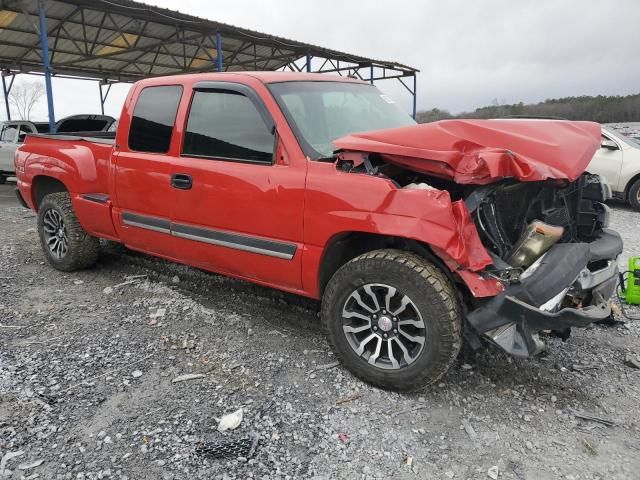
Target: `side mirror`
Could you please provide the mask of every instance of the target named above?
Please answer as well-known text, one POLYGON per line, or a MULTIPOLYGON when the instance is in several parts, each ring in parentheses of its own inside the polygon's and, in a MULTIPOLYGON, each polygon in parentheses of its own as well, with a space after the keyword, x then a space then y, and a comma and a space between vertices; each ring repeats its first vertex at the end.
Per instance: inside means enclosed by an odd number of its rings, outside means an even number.
POLYGON ((607 149, 610 150, 617 150, 619 149, 616 143, 612 141, 607 139, 608 140, 602 140, 601 144, 601 148, 607 149))

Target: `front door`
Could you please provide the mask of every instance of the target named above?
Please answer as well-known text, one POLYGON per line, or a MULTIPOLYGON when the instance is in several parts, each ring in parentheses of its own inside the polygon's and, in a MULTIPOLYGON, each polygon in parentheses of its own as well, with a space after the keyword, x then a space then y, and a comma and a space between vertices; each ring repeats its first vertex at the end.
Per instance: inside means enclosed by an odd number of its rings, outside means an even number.
POLYGON ((623 158, 623 152, 620 148, 620 145, 612 138, 603 134, 601 141, 601 146, 596 152, 587 169, 591 173, 597 174, 603 176, 613 191, 619 191, 618 185, 620 180, 620 174, 623 158))
POLYGON ((176 154, 178 146, 174 139, 174 126, 183 86, 151 86, 143 88, 139 93, 132 113, 130 125, 122 124, 118 131, 117 145, 114 155, 115 170, 114 175, 116 198, 112 199, 115 207, 114 223, 118 228, 123 242, 129 247, 170 258, 175 258, 174 242, 170 230, 170 220, 172 212, 171 193, 171 157, 176 154))
POLYGON ((194 89, 185 128, 181 155, 175 159, 172 171, 174 182, 172 232, 176 240, 176 247, 187 262, 207 269, 293 290, 301 289, 302 224, 306 165, 305 157, 289 158, 285 143, 277 136, 274 120, 256 93, 247 86, 232 83, 200 82, 194 89))
POLYGON ((15 152, 18 146, 19 131, 22 126, 19 124, 8 123, 0 126, 0 172, 5 173, 14 173, 14 158, 15 152))

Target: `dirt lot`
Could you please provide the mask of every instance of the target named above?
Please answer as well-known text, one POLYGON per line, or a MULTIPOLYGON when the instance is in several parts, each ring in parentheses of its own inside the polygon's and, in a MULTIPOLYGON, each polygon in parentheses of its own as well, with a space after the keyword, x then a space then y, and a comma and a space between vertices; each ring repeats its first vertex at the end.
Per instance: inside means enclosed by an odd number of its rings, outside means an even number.
MULTIPOLYGON (((493 349, 464 355, 438 386, 411 395, 382 392, 355 379, 334 361, 317 323, 317 305, 254 286, 111 247, 106 249, 96 269, 65 275, 46 265, 37 240, 35 215, 17 205, 8 186, 0 187, 0 459, 0 478, 86 479, 335 478, 540 479, 640 479, 640 371, 625 364, 625 354, 640 354, 640 321, 577 330, 565 344, 558 338, 547 338, 548 352, 533 360, 515 360, 493 349), (200 442, 241 439, 251 432, 259 434, 259 444, 252 459, 216 460, 195 452, 200 442), (243 407, 244 418, 239 428, 226 434, 217 433, 217 418, 243 407), (186 373, 203 373, 201 378, 179 382, 171 381, 186 373), (588 421, 578 416, 599 417, 588 421)), ((638 227, 640 215, 616 204, 611 223, 625 235, 626 254, 640 254, 638 227)))

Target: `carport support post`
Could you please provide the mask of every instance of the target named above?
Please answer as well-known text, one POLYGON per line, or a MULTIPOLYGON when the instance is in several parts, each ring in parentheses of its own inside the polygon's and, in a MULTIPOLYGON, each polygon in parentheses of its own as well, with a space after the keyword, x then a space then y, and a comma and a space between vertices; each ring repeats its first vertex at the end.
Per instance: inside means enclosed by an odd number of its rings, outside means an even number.
POLYGON ((374 67, 372 63, 370 66, 370 84, 373 85, 374 83, 374 67))
POLYGON ((311 72, 311 61, 312 57, 309 51, 307 51, 306 58, 306 70, 307 72, 311 72))
POLYGON ((2 79, 2 85, 3 89, 5 106, 7 118, 7 120, 11 121, 11 116, 8 97, 9 93, 7 89, 5 77, 5 75, 3 71, 1 75, 2 79))
POLYGON ((417 102, 417 77, 415 73, 414 72, 413 79, 413 103, 412 116, 415 121, 416 116, 417 102))
POLYGON ((47 100, 49 124, 50 132, 53 132, 55 127, 55 115, 54 111, 50 63, 48 43, 48 35, 46 25, 46 18, 45 13, 44 0, 39 0, 39 20, 40 40, 44 67, 45 85, 47 100))
POLYGON ((102 116, 103 114, 104 116, 104 105, 109 94, 112 83, 111 83, 107 80, 101 80, 98 84, 99 86, 101 109, 102 116), (103 85, 107 85, 107 87, 106 92, 103 92, 103 85))
POLYGON ((217 71, 222 73, 223 69, 223 64, 222 47, 221 43, 222 41, 220 31, 216 32, 216 41, 217 59, 216 57, 217 71))

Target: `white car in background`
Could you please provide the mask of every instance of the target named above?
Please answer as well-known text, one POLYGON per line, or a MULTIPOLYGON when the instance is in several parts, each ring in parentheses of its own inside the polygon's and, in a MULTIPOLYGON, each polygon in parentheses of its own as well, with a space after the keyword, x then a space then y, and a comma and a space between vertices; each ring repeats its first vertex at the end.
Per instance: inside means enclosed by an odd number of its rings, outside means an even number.
POLYGON ((603 126, 601 147, 597 152, 587 168, 587 172, 602 175, 610 186, 614 196, 628 202, 635 209, 640 211, 640 141, 624 135, 610 128, 603 126))
MULTIPOLYGON (((38 124, 28 121, 8 121, 0 123, 0 184, 4 184, 7 178, 15 175, 14 156, 16 149, 23 143, 24 139, 28 133, 39 133, 38 124)), ((43 124, 46 132, 48 130, 48 124, 43 124)))

